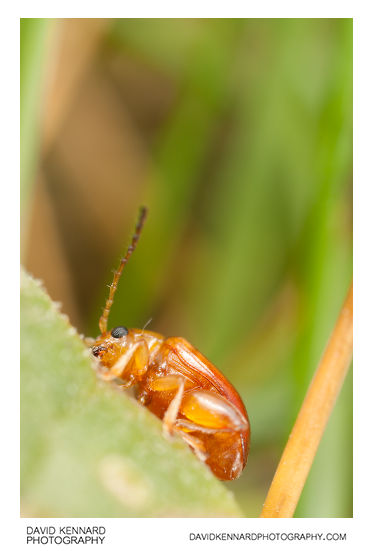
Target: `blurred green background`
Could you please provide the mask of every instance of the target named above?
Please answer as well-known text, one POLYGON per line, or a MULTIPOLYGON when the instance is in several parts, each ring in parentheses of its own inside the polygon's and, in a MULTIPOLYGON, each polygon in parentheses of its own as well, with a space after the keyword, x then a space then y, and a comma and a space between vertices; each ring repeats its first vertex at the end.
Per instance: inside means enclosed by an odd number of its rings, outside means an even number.
MULTIPOLYGON (((246 405, 252 426, 251 453, 243 476, 229 485, 246 516, 258 517, 285 442, 346 293, 352 274, 352 19, 22 19, 21 24, 21 136, 22 258, 27 270, 44 281, 47 289, 81 333, 96 337, 99 319, 115 266, 130 240, 140 204, 149 206, 149 217, 136 253, 125 270, 108 325, 143 326, 152 317, 150 328, 166 335, 182 335, 211 359, 238 389, 246 405)), ((352 517, 352 377, 349 373, 332 416, 296 512, 297 517, 352 517)))

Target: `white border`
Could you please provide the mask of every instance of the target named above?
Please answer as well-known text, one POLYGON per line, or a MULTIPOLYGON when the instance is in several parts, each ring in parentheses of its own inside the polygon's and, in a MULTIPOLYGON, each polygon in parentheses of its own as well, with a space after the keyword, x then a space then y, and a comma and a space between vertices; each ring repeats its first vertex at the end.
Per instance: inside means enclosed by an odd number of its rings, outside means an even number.
MULTIPOLYGON (((25 548, 25 525, 51 525, 64 524, 83 525, 102 524, 107 527, 109 540, 105 548, 116 549, 130 549, 144 545, 159 549, 190 548, 194 546, 247 546, 255 543, 189 542, 189 532, 269 531, 348 532, 348 539, 343 548, 370 548, 372 458, 371 446, 372 400, 372 354, 369 347, 372 337, 372 322, 368 312, 372 311, 372 241, 373 237, 372 224, 372 100, 373 96, 371 60, 372 44, 372 19, 365 3, 315 1, 311 6, 297 2, 233 2, 225 3, 190 1, 183 6, 169 2, 155 3, 140 1, 126 5, 122 2, 92 2, 87 5, 70 0, 57 6, 40 0, 31 3, 21 2, 9 8, 2 20, 1 47, 2 57, 2 175, 2 277, 5 281, 2 305, 1 327, 3 368, 1 405, 3 410, 1 485, 2 519, 1 545, 4 549, 25 548), (66 17, 72 17, 326 17, 354 17, 354 200, 355 348, 354 433, 355 437, 354 458, 354 519, 85 519, 19 519, 19 416, 18 335, 19 290, 18 282, 19 213, 19 17, 66 17)), ((295 542, 274 544, 283 549, 299 547, 295 542)), ((256 542, 262 548, 273 547, 271 542, 256 542)))

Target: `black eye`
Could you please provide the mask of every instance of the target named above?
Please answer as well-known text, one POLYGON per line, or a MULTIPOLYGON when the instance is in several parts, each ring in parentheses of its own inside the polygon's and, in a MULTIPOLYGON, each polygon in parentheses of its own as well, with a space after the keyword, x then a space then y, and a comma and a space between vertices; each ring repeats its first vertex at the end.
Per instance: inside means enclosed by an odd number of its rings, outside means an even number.
POLYGON ((113 328, 111 332, 111 335, 115 338, 120 338, 125 336, 128 334, 128 330, 126 327, 122 326, 118 326, 114 328, 113 328))

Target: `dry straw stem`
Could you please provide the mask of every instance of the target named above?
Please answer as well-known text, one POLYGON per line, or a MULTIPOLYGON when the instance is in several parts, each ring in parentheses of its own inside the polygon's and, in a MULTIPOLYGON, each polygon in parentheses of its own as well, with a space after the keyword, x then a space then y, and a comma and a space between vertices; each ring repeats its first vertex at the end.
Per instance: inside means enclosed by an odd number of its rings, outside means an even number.
POLYGON ((296 507, 326 425, 350 364, 352 355, 353 331, 353 293, 352 284, 317 370, 311 383, 280 461, 266 499, 260 516, 264 518, 288 518, 293 516, 296 507))

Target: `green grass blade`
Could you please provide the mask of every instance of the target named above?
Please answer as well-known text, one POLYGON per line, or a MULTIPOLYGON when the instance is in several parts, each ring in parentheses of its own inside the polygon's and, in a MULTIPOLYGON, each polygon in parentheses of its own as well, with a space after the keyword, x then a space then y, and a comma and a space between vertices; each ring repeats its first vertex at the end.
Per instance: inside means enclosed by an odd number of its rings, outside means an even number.
POLYGON ((44 82, 45 60, 48 50, 46 46, 51 19, 23 18, 20 22, 20 77, 21 81, 20 102, 20 130, 21 178, 21 198, 22 232, 24 238, 27 234, 26 229, 27 225, 29 202, 32 195, 31 191, 37 162, 40 124, 40 118, 42 102, 42 90, 44 82))

